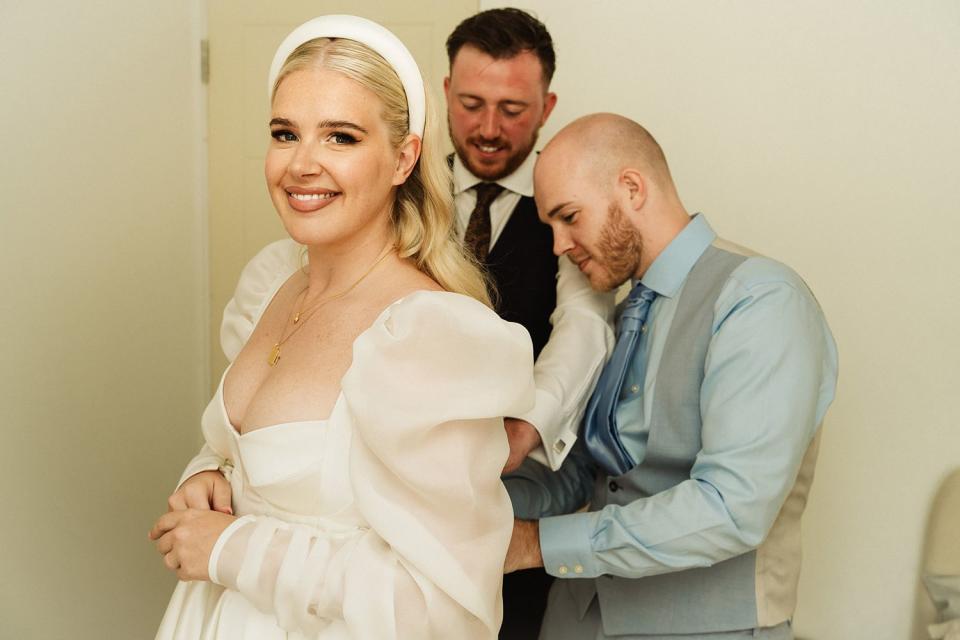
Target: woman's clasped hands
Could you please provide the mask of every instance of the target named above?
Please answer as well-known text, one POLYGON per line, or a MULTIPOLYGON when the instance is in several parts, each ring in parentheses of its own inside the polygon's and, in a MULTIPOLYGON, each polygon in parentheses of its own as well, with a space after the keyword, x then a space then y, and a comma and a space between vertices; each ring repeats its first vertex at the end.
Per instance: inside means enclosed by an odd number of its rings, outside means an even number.
POLYGON ((168 499, 168 512, 159 518, 153 526, 148 535, 163 558, 164 565, 176 574, 179 580, 209 580, 208 563, 215 543, 225 529, 236 520, 231 508, 231 486, 220 471, 204 471, 191 476, 168 499))

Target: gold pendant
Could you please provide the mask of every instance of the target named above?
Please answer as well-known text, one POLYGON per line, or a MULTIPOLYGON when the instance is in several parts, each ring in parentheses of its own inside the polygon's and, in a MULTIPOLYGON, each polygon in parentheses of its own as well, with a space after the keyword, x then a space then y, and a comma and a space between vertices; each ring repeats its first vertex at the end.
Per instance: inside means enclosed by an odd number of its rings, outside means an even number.
POLYGON ((293 323, 296 324, 298 323, 300 319, 301 313, 299 310, 295 315, 293 319, 293 323))
POLYGON ((281 345, 278 343, 276 343, 271 351, 268 362, 271 367, 276 365, 280 358, 281 350, 281 345))

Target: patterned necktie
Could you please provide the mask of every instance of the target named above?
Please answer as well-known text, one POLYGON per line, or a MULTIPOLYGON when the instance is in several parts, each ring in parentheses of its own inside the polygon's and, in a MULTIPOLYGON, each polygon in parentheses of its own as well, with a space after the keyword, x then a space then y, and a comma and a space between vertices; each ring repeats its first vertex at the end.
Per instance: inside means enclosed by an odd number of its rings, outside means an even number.
POLYGON ((500 184, 488 182, 482 182, 473 187, 477 194, 476 204, 468 223, 464 238, 464 244, 473 254, 479 263, 484 263, 487 257, 490 248, 491 234, 490 205, 504 189, 500 184))
MULTIPOLYGON (((639 282, 629 294, 620 316, 617 339, 613 354, 603 369, 596 387, 586 409, 583 428, 586 447, 596 462, 612 476, 623 475, 637 464, 623 446, 616 421, 617 404, 626 373, 635 357, 638 343, 641 335, 646 329, 645 322, 652 302, 657 294, 639 282)), ((645 372, 645 364, 638 361, 636 370, 645 372)))

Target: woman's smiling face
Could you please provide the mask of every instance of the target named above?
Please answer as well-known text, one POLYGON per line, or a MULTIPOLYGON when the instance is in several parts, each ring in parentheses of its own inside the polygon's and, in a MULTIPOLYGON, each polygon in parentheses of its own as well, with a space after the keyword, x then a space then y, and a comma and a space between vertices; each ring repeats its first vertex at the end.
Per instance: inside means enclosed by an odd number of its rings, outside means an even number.
POLYGON ((381 115, 382 103, 374 93, 340 73, 322 68, 307 68, 292 72, 281 81, 274 95, 270 124, 271 141, 266 155, 265 176, 270 196, 288 234, 297 242, 307 245, 348 245, 362 234, 384 230, 389 223, 395 188, 406 176, 398 174, 398 151, 390 144, 388 128, 381 115))

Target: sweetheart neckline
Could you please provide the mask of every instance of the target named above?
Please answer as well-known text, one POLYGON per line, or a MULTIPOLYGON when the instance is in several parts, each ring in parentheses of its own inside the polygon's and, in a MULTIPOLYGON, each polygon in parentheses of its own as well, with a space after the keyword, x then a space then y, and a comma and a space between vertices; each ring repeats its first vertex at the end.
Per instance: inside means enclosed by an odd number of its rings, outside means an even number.
POLYGON ((241 432, 231 421, 227 411, 223 395, 223 384, 228 371, 232 368, 232 362, 228 364, 223 373, 217 388, 216 394, 221 415, 224 423, 236 438, 240 439, 258 432, 275 428, 303 424, 317 424, 322 425, 328 423, 336 410, 343 396, 342 385, 332 408, 329 416, 323 419, 299 420, 283 422, 268 425, 247 431, 241 432))
MULTIPOLYGON (((334 403, 329 416, 323 419, 286 422, 269 425, 245 432, 241 432, 232 422, 226 408, 223 392, 224 381, 233 364, 232 360, 223 371, 217 390, 221 414, 225 423, 237 438, 241 438, 256 431, 293 424, 306 423, 328 423, 335 412, 343 397, 342 381, 353 367, 353 361, 340 379, 340 389, 334 403)), ((463 295, 443 290, 417 289, 406 294, 395 300, 386 306, 368 327, 358 334, 351 345, 351 349, 360 338, 376 326, 392 307, 421 294, 463 295)), ((278 282, 268 293, 252 321, 251 335, 256 328, 264 313, 285 283, 290 279, 293 273, 277 278, 278 282)))

